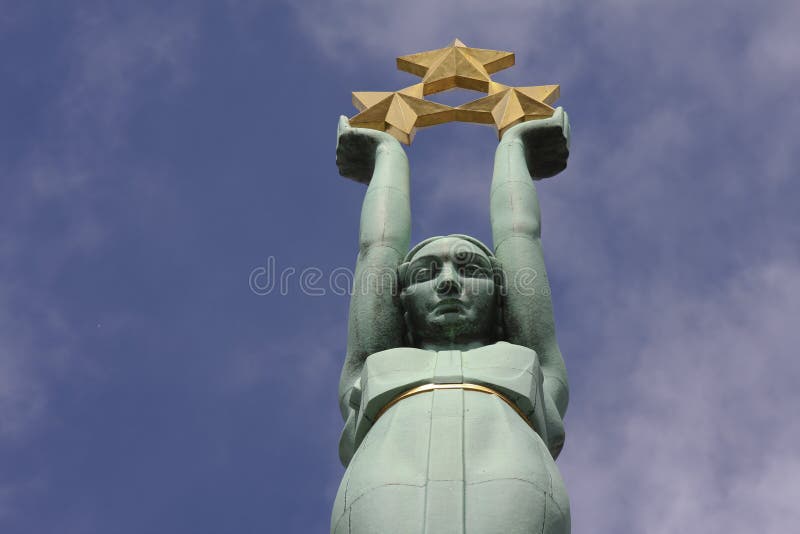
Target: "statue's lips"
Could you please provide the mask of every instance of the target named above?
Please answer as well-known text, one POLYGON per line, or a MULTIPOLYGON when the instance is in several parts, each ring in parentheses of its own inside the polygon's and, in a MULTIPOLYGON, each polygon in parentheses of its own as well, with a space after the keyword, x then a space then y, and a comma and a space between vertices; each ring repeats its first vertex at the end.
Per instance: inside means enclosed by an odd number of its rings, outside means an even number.
POLYGON ((437 314, 454 313, 461 313, 464 309, 464 303, 459 300, 453 299, 448 299, 440 301, 434 308, 434 312, 437 314))

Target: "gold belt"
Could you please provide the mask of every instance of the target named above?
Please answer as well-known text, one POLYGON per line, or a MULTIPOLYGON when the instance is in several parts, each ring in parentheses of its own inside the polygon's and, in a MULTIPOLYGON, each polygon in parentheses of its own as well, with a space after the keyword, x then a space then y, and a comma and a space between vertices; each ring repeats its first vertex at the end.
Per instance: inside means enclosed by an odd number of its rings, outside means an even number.
POLYGON ((377 414, 373 422, 374 425, 383 414, 396 404, 402 400, 415 395, 436 390, 450 390, 457 389, 480 392, 496 396, 510 407, 536 432, 536 429, 534 425, 519 407, 505 395, 493 389, 482 385, 467 383, 433 384, 429 383, 415 387, 404 392, 395 397, 384 406, 377 414))

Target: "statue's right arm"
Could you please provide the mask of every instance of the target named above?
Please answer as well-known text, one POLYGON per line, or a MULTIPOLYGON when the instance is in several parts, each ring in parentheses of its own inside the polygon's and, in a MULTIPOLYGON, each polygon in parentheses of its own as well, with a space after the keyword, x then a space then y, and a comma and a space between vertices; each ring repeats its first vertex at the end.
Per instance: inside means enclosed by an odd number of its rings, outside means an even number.
POLYGON ((337 150, 337 163, 341 175, 369 184, 362 205, 359 236, 359 248, 350 305, 347 350, 339 387, 340 408, 346 421, 340 445, 340 457, 346 466, 353 453, 353 434, 360 394, 358 382, 365 360, 370 354, 403 345, 403 318, 397 295, 397 267, 408 250, 410 237, 409 165, 405 152, 396 139, 388 134, 374 130, 351 127, 343 116, 340 120, 337 150))

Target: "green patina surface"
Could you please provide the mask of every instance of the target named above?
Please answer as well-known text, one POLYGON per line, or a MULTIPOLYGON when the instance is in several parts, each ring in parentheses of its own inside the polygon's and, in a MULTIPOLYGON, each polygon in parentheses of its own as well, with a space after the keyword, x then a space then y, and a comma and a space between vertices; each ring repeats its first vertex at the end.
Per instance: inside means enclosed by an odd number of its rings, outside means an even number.
POLYGON ((407 155, 395 139, 384 132, 350 127, 345 118, 340 119, 337 159, 341 175, 369 184, 362 208, 355 282, 350 308, 347 352, 340 383, 340 407, 345 423, 340 443, 340 457, 347 468, 335 500, 330 531, 336 534, 396 533, 400 534, 517 533, 562 534, 570 532, 569 501, 555 461, 564 443, 563 419, 568 403, 567 373, 556 339, 550 293, 541 246, 540 213, 534 180, 553 176, 566 167, 569 143, 569 122, 561 107, 552 118, 521 123, 506 132, 497 148, 489 201, 493 239, 492 250, 466 235, 431 238, 409 251, 410 228, 409 175, 407 155), (466 389, 438 389, 402 399, 381 412, 399 395, 422 384, 464 384, 484 386, 505 397, 516 410, 497 395, 466 389))

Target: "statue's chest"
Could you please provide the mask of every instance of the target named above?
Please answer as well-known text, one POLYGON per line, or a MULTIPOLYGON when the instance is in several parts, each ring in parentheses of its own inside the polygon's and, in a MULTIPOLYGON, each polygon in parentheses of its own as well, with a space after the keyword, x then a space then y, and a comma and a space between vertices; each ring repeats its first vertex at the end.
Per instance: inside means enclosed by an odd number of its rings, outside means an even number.
POLYGON ((361 441, 372 426, 388 410, 407 401, 413 395, 434 395, 448 402, 430 403, 431 417, 459 415, 456 408, 465 406, 461 399, 465 390, 487 396, 485 402, 505 404, 530 425, 539 419, 542 377, 536 353, 530 349, 506 343, 498 343, 494 345, 464 352, 456 350, 434 352, 408 348, 391 349, 371 355, 366 361, 361 378, 362 394, 356 433, 357 443, 361 441), (450 390, 453 394, 442 394, 450 390))

